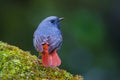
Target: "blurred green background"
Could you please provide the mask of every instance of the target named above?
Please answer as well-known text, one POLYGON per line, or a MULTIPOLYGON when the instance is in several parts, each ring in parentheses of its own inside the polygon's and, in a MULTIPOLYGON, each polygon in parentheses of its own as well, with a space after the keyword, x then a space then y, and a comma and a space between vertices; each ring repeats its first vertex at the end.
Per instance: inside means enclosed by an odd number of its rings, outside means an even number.
POLYGON ((119 6, 120 2, 119 0, 48 0, 0 0, 0 40, 8 43, 14 45, 18 46, 24 50, 25 50, 29 51, 35 55, 39 55, 38 54, 34 48, 33 45, 33 34, 35 30, 40 22, 40 21, 49 16, 54 15, 65 18, 65 20, 61 22, 61 29, 63 36, 63 44, 59 52, 59 54, 62 60, 62 64, 61 64, 60 68, 65 69, 70 72, 74 74, 83 75, 85 80, 120 80, 120 4, 119 6))

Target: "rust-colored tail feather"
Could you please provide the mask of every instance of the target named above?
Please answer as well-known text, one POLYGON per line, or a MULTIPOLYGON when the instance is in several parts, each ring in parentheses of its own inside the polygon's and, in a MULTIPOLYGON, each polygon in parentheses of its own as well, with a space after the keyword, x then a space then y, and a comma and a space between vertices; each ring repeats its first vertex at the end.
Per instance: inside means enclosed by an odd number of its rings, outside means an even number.
POLYGON ((48 52, 48 50, 49 46, 46 44, 44 44, 43 47, 42 58, 42 62, 43 66, 48 67, 55 67, 60 65, 61 63, 61 61, 58 55, 56 50, 55 50, 51 53, 48 52))

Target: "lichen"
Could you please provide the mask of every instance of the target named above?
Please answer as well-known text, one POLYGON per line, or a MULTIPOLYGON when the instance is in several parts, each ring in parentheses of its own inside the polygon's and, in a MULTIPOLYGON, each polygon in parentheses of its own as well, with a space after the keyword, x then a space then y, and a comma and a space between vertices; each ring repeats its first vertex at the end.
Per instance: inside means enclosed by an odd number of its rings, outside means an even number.
POLYGON ((77 75, 75 76, 74 76, 70 73, 65 70, 57 68, 44 67, 41 63, 41 60, 37 57, 35 55, 31 55, 30 52, 24 51, 20 49, 19 48, 0 41, 0 80, 83 80, 83 78, 82 77, 77 75))

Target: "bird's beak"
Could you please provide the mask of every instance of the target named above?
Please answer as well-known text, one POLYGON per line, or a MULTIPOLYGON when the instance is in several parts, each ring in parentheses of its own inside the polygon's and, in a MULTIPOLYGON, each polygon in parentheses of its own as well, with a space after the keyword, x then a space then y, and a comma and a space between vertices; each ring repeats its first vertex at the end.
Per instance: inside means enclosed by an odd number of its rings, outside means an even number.
POLYGON ((59 17, 59 22, 65 19, 62 17, 60 19, 59 17))

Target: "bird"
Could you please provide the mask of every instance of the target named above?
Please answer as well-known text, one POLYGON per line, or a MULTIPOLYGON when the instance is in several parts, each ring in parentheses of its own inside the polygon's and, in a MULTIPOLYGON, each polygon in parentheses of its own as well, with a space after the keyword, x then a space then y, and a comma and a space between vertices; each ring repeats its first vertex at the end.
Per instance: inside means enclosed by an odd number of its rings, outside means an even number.
POLYGON ((58 54, 58 50, 59 50, 62 44, 62 36, 60 28, 60 22, 65 18, 60 18, 56 16, 50 16, 42 20, 35 31, 33 35, 34 39, 33 37, 33 44, 35 48, 38 52, 42 54, 42 62, 43 66, 48 67, 56 67, 60 66, 61 62, 61 60, 58 54))

